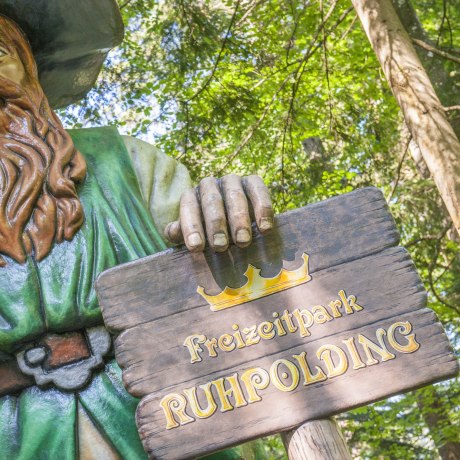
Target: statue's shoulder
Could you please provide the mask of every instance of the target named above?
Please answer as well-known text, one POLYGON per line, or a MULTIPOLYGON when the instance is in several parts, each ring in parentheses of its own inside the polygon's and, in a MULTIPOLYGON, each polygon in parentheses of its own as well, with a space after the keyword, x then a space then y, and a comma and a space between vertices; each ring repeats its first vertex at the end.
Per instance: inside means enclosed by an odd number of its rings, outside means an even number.
POLYGON ((159 149, 152 144, 131 136, 120 134, 115 126, 108 126, 104 127, 97 127, 73 129, 66 130, 72 138, 76 147, 86 158, 91 160, 93 156, 98 163, 105 160, 114 162, 116 157, 119 159, 125 159, 129 158, 131 161, 143 163, 144 169, 149 169, 148 165, 152 166, 158 161, 162 162, 175 161, 173 158, 167 156, 159 149))
POLYGON ((161 150, 151 143, 132 136, 126 135, 121 135, 122 139, 127 150, 129 154, 132 159, 142 159, 142 161, 153 163, 158 159, 165 161, 170 160, 174 161, 173 159, 162 152, 161 150))
POLYGON ((192 187, 192 182, 187 168, 172 157, 167 155, 158 148, 150 143, 131 136, 122 136, 138 180, 142 195, 148 206, 157 227, 163 231, 167 224, 178 218, 180 197, 184 191, 192 187))
POLYGON ((110 126, 104 127, 97 127, 74 129, 68 129, 67 131, 71 137, 77 150, 81 152, 85 158, 90 169, 101 170, 105 170, 108 168, 113 168, 117 169, 119 167, 127 171, 132 168, 130 157, 122 136, 118 131, 116 127, 110 126))
POLYGON ((68 129, 66 130, 72 138, 77 149, 81 151, 84 155, 87 151, 91 151, 95 149, 99 151, 112 150, 115 148, 121 148, 125 150, 122 136, 114 126, 106 126, 104 127, 96 127, 86 128, 68 129))
POLYGON ((141 185, 143 191, 152 188, 154 181, 157 188, 161 188, 165 187, 170 188, 173 182, 179 182, 186 188, 192 187, 192 185, 187 168, 176 159, 167 155, 154 145, 150 143, 131 136, 121 135, 123 141, 128 152, 141 185))

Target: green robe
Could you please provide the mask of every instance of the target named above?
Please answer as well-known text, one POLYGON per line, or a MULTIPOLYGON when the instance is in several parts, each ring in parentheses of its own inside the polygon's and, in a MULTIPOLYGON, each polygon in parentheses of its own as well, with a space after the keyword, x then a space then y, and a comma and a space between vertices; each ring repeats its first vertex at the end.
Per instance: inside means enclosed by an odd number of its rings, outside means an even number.
MULTIPOLYGON (((105 269, 152 254, 166 248, 143 199, 132 163, 122 138, 113 127, 69 131, 77 148, 85 157, 87 164, 87 178, 78 193, 85 211, 85 223, 72 241, 57 244, 46 258, 38 264, 31 256, 23 266, 7 258, 7 266, 0 269, 0 352, 13 353, 23 345, 48 332, 73 331, 103 323, 94 288, 95 278, 105 269)), ((68 460, 78 458, 78 435, 77 422, 78 412, 83 410, 108 442, 124 459, 142 459, 146 457, 141 444, 134 421, 134 414, 138 400, 127 393, 121 382, 121 371, 113 360, 101 371, 96 374, 89 385, 77 392, 63 392, 54 388, 43 390, 35 386, 24 390, 18 395, 0 398, 0 457, 7 459, 50 459, 68 460)), ((238 458, 242 454, 237 448, 218 454, 215 458, 238 458)))

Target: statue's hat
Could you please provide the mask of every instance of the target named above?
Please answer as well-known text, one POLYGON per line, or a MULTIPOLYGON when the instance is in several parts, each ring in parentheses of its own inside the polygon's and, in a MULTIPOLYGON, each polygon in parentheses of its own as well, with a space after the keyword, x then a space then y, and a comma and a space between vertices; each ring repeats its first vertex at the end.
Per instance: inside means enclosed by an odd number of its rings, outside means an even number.
POLYGON ((66 106, 84 97, 94 84, 108 52, 122 41, 124 29, 119 9, 115 0, 0 0, 0 13, 14 20, 22 29, 30 41, 38 67, 40 81, 51 105, 56 108, 66 106))

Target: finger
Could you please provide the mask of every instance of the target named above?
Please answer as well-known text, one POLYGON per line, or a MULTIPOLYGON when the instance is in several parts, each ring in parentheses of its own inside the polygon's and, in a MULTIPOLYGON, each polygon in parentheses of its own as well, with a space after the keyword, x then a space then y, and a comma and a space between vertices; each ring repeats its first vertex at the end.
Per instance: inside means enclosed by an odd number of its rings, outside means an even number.
POLYGON ((234 174, 229 174, 231 175, 224 176, 221 181, 221 187, 227 212, 228 220, 230 227, 232 239, 235 244, 240 247, 245 247, 249 245, 252 239, 251 222, 249 214, 248 203, 243 187, 241 178, 234 174))
POLYGON ((243 184, 247 195, 253 207, 257 225, 262 234, 273 228, 274 213, 270 196, 268 189, 261 178, 256 175, 251 175, 243 178, 243 184))
POLYGON ((175 244, 179 244, 184 242, 184 239, 180 223, 180 221, 176 221, 169 223, 166 227, 164 231, 164 235, 168 241, 175 244))
POLYGON ((198 252, 203 251, 205 244, 205 239, 204 232, 201 220, 201 209, 194 189, 190 189, 183 193, 181 197, 180 208, 180 219, 181 227, 185 243, 188 249, 192 252, 198 252))
POLYGON ((227 223, 224 205, 221 193, 216 179, 212 177, 204 178, 200 183, 199 190, 202 210, 204 218, 208 240, 212 249, 217 252, 222 252, 227 249, 229 243, 228 238, 227 223))

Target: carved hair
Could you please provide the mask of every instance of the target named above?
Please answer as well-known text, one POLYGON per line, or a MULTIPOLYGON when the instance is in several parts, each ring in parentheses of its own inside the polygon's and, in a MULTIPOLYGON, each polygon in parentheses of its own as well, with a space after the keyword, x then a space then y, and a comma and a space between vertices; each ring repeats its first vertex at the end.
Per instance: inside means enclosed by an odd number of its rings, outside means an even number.
POLYGON ((72 239, 82 225, 84 218, 83 209, 76 190, 76 185, 84 179, 86 172, 86 164, 82 155, 76 150, 72 140, 51 108, 39 83, 36 65, 30 45, 18 26, 12 21, 0 15, 0 41, 3 47, 22 62, 26 75, 20 85, 0 76, 0 264, 5 265, 1 255, 6 255, 23 264, 28 254, 33 254, 36 260, 41 260, 49 254, 54 243, 72 239))

